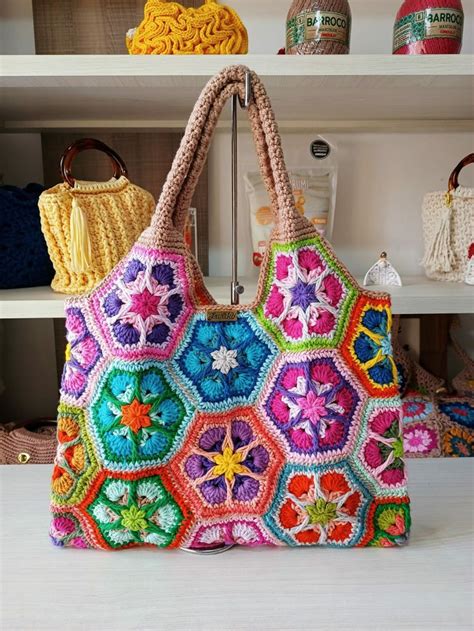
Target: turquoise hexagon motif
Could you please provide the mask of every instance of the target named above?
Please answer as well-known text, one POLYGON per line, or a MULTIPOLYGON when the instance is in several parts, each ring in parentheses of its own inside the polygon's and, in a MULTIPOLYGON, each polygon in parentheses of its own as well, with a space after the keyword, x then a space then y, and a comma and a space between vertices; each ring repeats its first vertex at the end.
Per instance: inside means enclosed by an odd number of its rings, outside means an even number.
POLYGON ((199 402, 199 408, 204 411, 213 411, 228 409, 230 405, 253 404, 279 351, 252 314, 243 312, 239 314, 235 321, 227 322, 208 322, 204 313, 194 317, 173 361, 173 367, 199 402))
POLYGON ((113 471, 134 471, 163 464, 172 456, 179 447, 194 410, 192 406, 168 374, 162 363, 150 362, 128 362, 120 360, 111 364, 100 383, 90 409, 90 417, 91 431, 95 439, 100 459, 106 468, 113 471))
POLYGON ((339 346, 345 332, 345 328, 358 293, 356 285, 319 238, 315 237, 288 244, 274 244, 267 271, 262 301, 256 312, 258 318, 283 350, 305 350, 323 348, 335 349, 339 346))

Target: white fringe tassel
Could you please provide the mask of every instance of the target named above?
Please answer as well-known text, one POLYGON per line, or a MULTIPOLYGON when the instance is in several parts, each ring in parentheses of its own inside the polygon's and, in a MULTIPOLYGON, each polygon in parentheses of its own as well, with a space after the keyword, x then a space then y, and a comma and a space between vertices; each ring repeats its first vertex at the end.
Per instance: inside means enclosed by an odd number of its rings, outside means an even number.
POLYGON ((423 259, 421 263, 424 267, 432 271, 441 272, 451 272, 456 264, 456 258, 452 248, 451 237, 451 221, 452 209, 446 205, 441 214, 438 227, 432 240, 428 245, 423 259))

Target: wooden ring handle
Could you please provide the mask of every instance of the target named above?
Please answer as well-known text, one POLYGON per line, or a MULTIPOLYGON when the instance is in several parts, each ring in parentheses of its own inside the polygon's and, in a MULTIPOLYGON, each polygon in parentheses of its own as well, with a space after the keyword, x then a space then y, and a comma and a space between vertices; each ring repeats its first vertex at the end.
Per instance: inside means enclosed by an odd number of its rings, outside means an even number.
POLYGON ((450 193, 455 190, 459 187, 459 175, 463 168, 473 163, 474 163, 474 153, 472 153, 467 156, 456 166, 451 175, 449 179, 448 189, 450 193))
POLYGON ((121 176, 127 177, 128 173, 127 168, 123 160, 115 151, 99 140, 91 138, 84 138, 76 141, 67 148, 63 154, 60 161, 60 170, 63 181, 73 188, 76 180, 73 178, 71 169, 74 158, 83 151, 88 150, 97 150, 103 152, 109 157, 114 169, 114 176, 117 180, 121 176))

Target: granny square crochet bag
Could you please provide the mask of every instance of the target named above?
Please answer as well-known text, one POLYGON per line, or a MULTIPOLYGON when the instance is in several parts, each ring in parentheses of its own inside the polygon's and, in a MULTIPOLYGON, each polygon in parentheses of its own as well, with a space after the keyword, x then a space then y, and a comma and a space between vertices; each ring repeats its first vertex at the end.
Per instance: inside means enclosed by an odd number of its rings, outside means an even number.
POLYGON ((261 168, 276 217, 276 226, 262 265, 257 297, 250 306, 217 305, 204 288, 203 278, 182 237, 185 217, 222 108, 231 95, 244 96, 246 67, 236 66, 224 70, 208 83, 196 105, 150 225, 124 259, 90 294, 67 300, 66 320, 68 344, 58 417, 58 450, 52 480, 52 539, 57 545, 112 550, 142 545, 210 549, 229 544, 260 545, 397 546, 407 541, 410 521, 400 421, 400 400, 390 334, 392 322, 388 295, 362 290, 315 229, 296 209, 273 112, 261 80, 251 72, 252 99, 248 110, 261 168))

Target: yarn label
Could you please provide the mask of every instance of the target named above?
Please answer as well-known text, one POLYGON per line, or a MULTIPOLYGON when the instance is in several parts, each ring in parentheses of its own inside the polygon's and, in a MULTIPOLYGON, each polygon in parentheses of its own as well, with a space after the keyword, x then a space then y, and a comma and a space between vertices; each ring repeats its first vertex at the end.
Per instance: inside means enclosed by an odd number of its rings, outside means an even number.
POLYGON ((463 12, 455 9, 449 9, 434 8, 412 13, 402 18, 395 24, 394 33, 393 52, 397 51, 401 48, 415 42, 431 39, 440 38, 452 39, 462 41, 464 20, 463 12))
POLYGON ((311 11, 303 11, 287 21, 287 49, 309 42, 331 41, 349 46, 350 21, 350 17, 342 13, 315 10, 311 11))
POLYGON ((228 322, 237 320, 237 312, 234 310, 222 310, 211 310, 207 311, 206 315, 207 317, 207 321, 212 322, 228 322))

